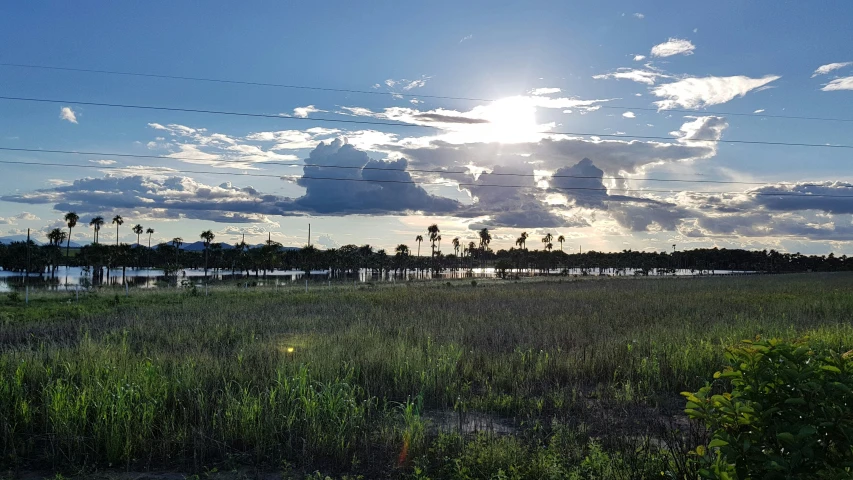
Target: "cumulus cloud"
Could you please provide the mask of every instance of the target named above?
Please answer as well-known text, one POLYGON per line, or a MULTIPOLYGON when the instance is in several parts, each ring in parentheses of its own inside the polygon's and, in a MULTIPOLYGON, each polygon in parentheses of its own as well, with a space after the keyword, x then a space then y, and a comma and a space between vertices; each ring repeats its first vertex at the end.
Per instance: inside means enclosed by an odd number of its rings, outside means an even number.
POLYGON ((634 17, 640 19, 642 19, 646 16, 642 13, 634 13, 633 15, 634 17))
POLYGON ((647 56, 638 54, 633 57, 634 62, 635 61, 643 61, 646 57, 647 56))
POLYGON ((766 110, 764 109, 758 109, 753 112, 753 113, 757 114, 762 113, 766 110))
POLYGON ((311 113, 322 112, 326 112, 326 110, 322 110, 317 108, 313 105, 308 105, 304 107, 297 107, 293 109, 293 116, 299 118, 307 118, 311 113))
POLYGON ((822 65, 816 69, 813 73, 811 77, 813 78, 817 76, 822 75, 828 74, 831 72, 848 66, 853 65, 853 62, 836 62, 838 63, 833 63, 822 65))
POLYGON ((835 79, 830 82, 821 89, 823 91, 834 91, 849 90, 853 90, 853 76, 852 76, 835 79))
POLYGON ((635 118, 636 116, 633 112, 629 111, 627 111, 622 114, 622 117, 627 118, 635 118))
POLYGON ((664 99, 654 103, 662 110, 677 108, 695 109, 725 103, 739 96, 742 97, 751 91, 764 86, 780 78, 780 76, 768 75, 760 78, 752 78, 744 76, 688 78, 654 87, 650 90, 656 96, 664 99))
POLYGON ((635 69, 624 67, 622 67, 611 73, 594 75, 592 79, 615 79, 619 80, 623 79, 645 84, 648 85, 654 85, 660 78, 672 78, 672 77, 656 70, 650 69, 635 69))
POLYGON ((117 162, 113 160, 102 159, 99 159, 95 160, 87 160, 91 163, 97 164, 98 165, 107 166, 116 164, 117 162))
POLYGON ((654 46, 651 50, 651 55, 655 57, 667 57, 681 54, 682 55, 692 55, 696 47, 687 39, 670 38, 665 42, 654 46))
POLYGON ((78 122, 76 115, 72 108, 68 107, 61 107, 60 112, 59 118, 63 120, 67 121, 71 123, 77 124, 78 122))

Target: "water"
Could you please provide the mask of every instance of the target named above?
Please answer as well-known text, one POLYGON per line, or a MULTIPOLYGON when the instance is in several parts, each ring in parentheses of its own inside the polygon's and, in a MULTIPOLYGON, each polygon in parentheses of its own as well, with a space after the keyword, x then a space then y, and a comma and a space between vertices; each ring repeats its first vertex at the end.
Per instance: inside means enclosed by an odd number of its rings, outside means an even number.
MULTIPOLYGON (((126 284, 133 288, 158 288, 175 285, 175 277, 166 277, 162 269, 139 269, 127 268, 123 273, 121 269, 103 270, 102 280, 95 281, 89 269, 77 267, 60 267, 53 276, 46 274, 30 274, 27 278, 19 272, 0 271, 0 292, 24 289, 25 284, 36 289, 73 291, 78 288, 87 288, 93 284, 120 287, 126 284)), ((311 271, 311 279, 322 281, 329 279, 333 281, 366 282, 392 282, 427 279, 457 279, 496 278, 498 274, 493 267, 482 268, 447 270, 433 274, 429 271, 387 271, 382 274, 370 269, 361 269, 357 273, 331 277, 328 270, 311 271)), ((292 283, 303 280, 304 272, 293 270, 274 270, 246 276, 245 272, 232 274, 231 270, 219 270, 214 272, 211 268, 208 272, 208 278, 217 281, 236 281, 240 280, 270 282, 277 284, 292 283)), ((204 269, 185 269, 178 272, 177 282, 204 285, 204 269)), ((506 273, 506 278, 564 274, 562 268, 548 271, 530 270, 519 272, 513 270, 506 273)), ((609 270, 598 273, 598 269, 587 269, 586 276, 635 276, 635 269, 609 270)), ((726 275, 755 272, 717 270, 705 274, 726 275)), ((700 273, 690 270, 676 270, 675 276, 692 276, 700 273)), ((566 274, 572 276, 584 276, 582 269, 567 269, 566 274)), ((659 276, 655 270, 649 272, 649 276, 659 276)))

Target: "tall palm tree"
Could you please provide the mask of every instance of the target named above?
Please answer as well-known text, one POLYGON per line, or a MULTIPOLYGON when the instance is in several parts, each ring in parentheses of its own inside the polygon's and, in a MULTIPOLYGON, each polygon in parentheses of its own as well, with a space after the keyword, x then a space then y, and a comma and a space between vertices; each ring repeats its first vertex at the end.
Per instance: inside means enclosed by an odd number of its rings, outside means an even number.
POLYGON ((209 247, 211 243, 215 238, 215 234, 210 230, 206 230, 200 234, 200 238, 204 241, 205 253, 205 265, 204 270, 205 278, 207 275, 208 253, 209 247))
POLYGON ((420 249, 421 243, 423 240, 423 236, 421 235, 417 235, 415 240, 418 244, 417 256, 419 257, 420 255, 420 249))
POLYGON ((560 235, 557 239, 557 240, 560 244, 561 253, 563 250, 563 244, 565 241, 565 237, 562 235, 560 235))
POLYGON ((526 240, 529 236, 530 235, 526 232, 522 232, 522 233, 520 236, 521 243, 521 247, 522 249, 526 249, 526 240))
POLYGON ((428 228, 429 239, 431 243, 432 249, 432 256, 436 255, 435 254, 435 244, 439 235, 440 230, 437 224, 431 224, 428 228))
POLYGON ((71 232, 74 226, 76 226, 79 217, 76 213, 72 211, 65 214, 64 219, 69 229, 67 240, 66 251, 66 266, 68 263, 70 246, 71 232))
POLYGON ((454 253, 458 258, 460 246, 461 245, 459 237, 455 237, 452 241, 452 244, 454 248, 454 253))
POLYGON ((132 229, 133 233, 137 234, 137 247, 141 246, 140 245, 140 237, 144 230, 141 224, 136 224, 132 229))
POLYGON ((148 260, 147 262, 148 264, 149 269, 151 265, 150 262, 151 242, 151 237, 155 232, 153 228, 150 227, 146 229, 145 233, 149 235, 148 244, 148 253, 147 251, 148 260))
POLYGON ((121 215, 116 215, 112 220, 112 224, 116 224, 117 233, 117 237, 116 244, 118 247, 119 243, 119 226, 123 224, 124 220, 121 215))
POLYGON ((492 239, 492 238, 487 228, 484 228, 478 232, 480 240, 480 248, 484 251, 488 250, 489 245, 492 239))
POLYGON ((94 243, 98 244, 98 237, 99 231, 105 222, 104 218, 101 216, 97 216, 90 219, 89 225, 93 227, 94 231, 94 243))
POLYGON ((183 239, 180 237, 175 237, 171 242, 176 249, 176 268, 178 264, 178 257, 181 245, 183 244, 183 239))
POLYGON ((553 238, 553 236, 551 233, 547 233, 543 238, 542 241, 544 244, 548 244, 552 242, 553 238))
POLYGON ((521 250, 525 241, 523 237, 518 237, 515 243, 521 250))

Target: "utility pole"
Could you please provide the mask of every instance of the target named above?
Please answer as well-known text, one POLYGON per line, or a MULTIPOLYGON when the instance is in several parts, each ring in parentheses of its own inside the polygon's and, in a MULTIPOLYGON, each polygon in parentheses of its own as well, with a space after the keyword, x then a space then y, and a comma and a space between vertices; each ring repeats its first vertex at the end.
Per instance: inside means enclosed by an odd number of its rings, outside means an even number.
POLYGON ((311 245, 311 226, 309 222, 308 227, 308 241, 307 246, 310 247, 311 245))
POLYGON ((27 258, 26 257, 25 279, 25 283, 28 283, 28 280, 30 268, 30 228, 28 228, 26 248, 26 252, 27 258))

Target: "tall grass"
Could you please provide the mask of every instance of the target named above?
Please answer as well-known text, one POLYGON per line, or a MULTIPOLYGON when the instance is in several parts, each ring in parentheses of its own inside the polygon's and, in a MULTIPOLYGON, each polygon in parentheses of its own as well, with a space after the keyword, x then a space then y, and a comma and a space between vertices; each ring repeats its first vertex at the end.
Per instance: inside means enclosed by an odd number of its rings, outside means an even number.
MULTIPOLYGON (((815 275, 694 279, 595 280, 512 283, 392 286, 372 289, 338 288, 319 289, 215 290, 206 298, 171 292, 140 294, 127 299, 88 297, 78 305, 59 295, 38 297, 30 307, 6 305, 0 341, 0 463, 12 468, 84 466, 193 469, 228 459, 276 468, 282 464, 336 471, 409 473, 446 471, 439 460, 451 454, 464 464, 471 455, 491 455, 508 464, 557 462, 562 475, 578 469, 600 444, 588 440, 598 436, 606 447, 650 430, 658 417, 678 414, 678 391, 698 388, 720 366, 724 347, 756 335, 790 337, 805 335, 840 350, 853 345, 853 274, 815 275), (452 440, 429 423, 430 413, 449 411, 462 418, 470 412, 489 413, 515 426, 513 438, 489 436, 465 437, 465 429, 457 428, 452 440), (629 421, 634 412, 655 412, 646 423, 629 421), (553 445, 572 437, 572 454, 553 445), (46 318, 33 316, 42 307, 46 318)), ((613 462, 636 467, 636 455, 613 462)))

